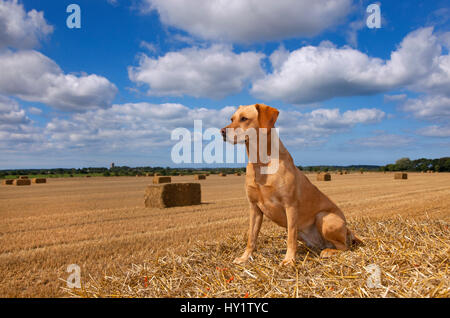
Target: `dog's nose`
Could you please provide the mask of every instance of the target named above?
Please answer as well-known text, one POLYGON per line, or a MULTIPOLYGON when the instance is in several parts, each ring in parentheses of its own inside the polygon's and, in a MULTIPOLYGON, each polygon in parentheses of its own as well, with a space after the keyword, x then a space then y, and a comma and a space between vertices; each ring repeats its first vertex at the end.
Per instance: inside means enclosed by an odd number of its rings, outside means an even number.
POLYGON ((226 128, 222 128, 221 131, 221 135, 224 137, 222 138, 226 138, 226 128))

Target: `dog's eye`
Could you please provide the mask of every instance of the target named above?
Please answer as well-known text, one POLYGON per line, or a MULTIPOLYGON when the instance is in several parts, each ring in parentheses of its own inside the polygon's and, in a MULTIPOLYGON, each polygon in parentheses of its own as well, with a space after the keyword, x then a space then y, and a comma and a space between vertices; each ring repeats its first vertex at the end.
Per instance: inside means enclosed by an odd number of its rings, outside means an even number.
POLYGON ((243 122, 248 120, 249 119, 245 117, 241 117, 240 121, 243 122))

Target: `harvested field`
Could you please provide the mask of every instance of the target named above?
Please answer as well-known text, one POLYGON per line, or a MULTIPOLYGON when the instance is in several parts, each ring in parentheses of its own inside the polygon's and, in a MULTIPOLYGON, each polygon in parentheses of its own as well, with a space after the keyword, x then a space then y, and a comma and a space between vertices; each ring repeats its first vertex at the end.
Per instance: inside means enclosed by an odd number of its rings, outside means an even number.
MULTIPOLYGON (((449 268, 450 177, 448 173, 432 174, 408 173, 408 179, 401 182, 401 188, 391 173, 366 173, 362 176, 358 174, 335 175, 332 182, 317 182, 313 173, 307 177, 341 207, 355 233, 363 239, 366 245, 341 254, 331 259, 320 259, 300 243, 295 268, 281 268, 277 266, 285 253, 286 232, 269 221, 264 221, 254 262, 243 267, 231 264, 232 260, 243 252, 248 221, 248 205, 244 188, 244 176, 229 179, 224 185, 222 176, 212 175, 202 182, 202 205, 161 209, 144 208, 143 196, 150 179, 130 177, 111 177, 48 179, 46 187, 0 187, 0 297, 134 296, 265 297, 383 297, 449 297, 449 268), (73 294, 65 290, 66 269, 69 264, 78 264, 81 268, 82 289, 73 294), (370 288, 365 285, 370 272, 366 269, 371 263, 380 267, 382 288, 370 288)), ((176 176, 171 182, 191 182, 192 176, 176 176)))

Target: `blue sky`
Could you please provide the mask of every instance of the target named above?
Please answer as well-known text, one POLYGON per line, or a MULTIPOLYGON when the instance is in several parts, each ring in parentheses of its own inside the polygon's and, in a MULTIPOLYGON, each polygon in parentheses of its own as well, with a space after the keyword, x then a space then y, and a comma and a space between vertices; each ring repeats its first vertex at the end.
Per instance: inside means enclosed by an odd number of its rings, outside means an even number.
POLYGON ((192 128, 194 119, 203 120, 204 127, 224 127, 236 106, 262 102, 281 110, 278 122, 282 139, 298 165, 331 164, 385 164, 406 156, 411 158, 448 156, 450 147, 450 7, 448 1, 380 1, 382 21, 379 30, 366 27, 366 8, 372 1, 270 1, 240 0, 225 6, 219 1, 133 0, 58 1, 40 0, 0 0, 0 113, 0 169, 18 168, 108 166, 110 162, 132 166, 176 166, 169 155, 174 142, 170 140, 170 132, 177 127, 192 128), (81 29, 68 29, 66 7, 73 2, 81 7, 81 29))

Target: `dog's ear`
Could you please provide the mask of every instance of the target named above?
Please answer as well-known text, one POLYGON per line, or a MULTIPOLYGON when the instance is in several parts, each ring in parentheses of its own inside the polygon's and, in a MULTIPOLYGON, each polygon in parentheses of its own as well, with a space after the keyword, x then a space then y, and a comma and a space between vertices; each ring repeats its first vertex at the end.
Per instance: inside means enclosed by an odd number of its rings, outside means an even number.
POLYGON ((272 107, 262 104, 255 104, 255 106, 258 112, 258 116, 259 126, 261 128, 265 128, 269 129, 273 128, 276 121, 278 117, 279 111, 276 109, 272 107))

